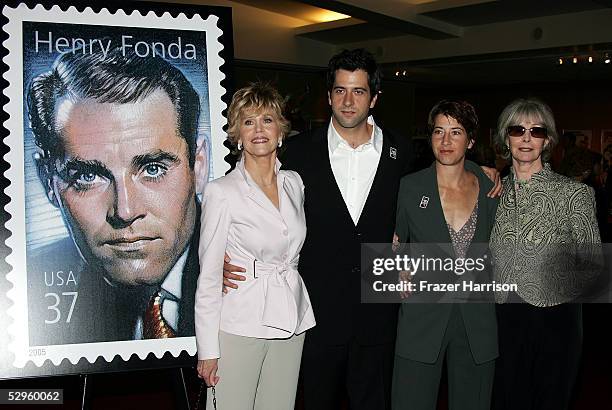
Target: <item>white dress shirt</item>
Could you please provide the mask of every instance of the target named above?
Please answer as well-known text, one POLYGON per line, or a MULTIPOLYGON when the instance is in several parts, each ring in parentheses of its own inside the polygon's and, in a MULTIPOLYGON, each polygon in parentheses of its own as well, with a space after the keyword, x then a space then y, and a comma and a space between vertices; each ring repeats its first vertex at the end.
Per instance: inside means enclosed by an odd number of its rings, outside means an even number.
MULTIPOLYGON (((162 315, 166 323, 176 332, 178 328, 179 312, 179 305, 182 294, 182 277, 190 247, 188 246, 173 267, 164 280, 161 285, 161 289, 163 297, 162 310, 162 315)), ((138 318, 135 326, 134 339, 137 340, 143 339, 143 318, 141 314, 138 318)))
POLYGON ((353 149, 339 134, 331 121, 328 130, 328 147, 330 162, 335 179, 354 224, 357 225, 373 182, 381 155, 383 140, 382 130, 375 123, 373 117, 369 116, 367 121, 373 128, 369 141, 353 149))
POLYGON ((219 344, 219 330, 241 336, 272 339, 285 338, 301 333, 315 325, 314 315, 305 286, 297 270, 299 254, 305 239, 306 229, 304 210, 304 185, 299 175, 292 171, 280 170, 280 161, 276 165, 279 210, 276 208, 247 172, 241 159, 231 173, 207 184, 202 201, 201 228, 199 249, 200 271, 195 299, 195 325, 198 356, 200 360, 218 358, 222 355, 219 344), (230 256, 232 264, 246 268, 246 281, 240 283, 238 289, 230 289, 226 295, 222 293, 223 264, 225 251, 230 256))

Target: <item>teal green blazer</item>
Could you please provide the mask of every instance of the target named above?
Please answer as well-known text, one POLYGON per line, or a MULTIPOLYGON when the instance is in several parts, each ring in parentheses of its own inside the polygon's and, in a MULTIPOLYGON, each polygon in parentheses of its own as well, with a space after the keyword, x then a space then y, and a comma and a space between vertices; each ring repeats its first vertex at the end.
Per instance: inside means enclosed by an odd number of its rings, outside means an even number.
MULTIPOLYGON (((443 212, 438 189, 435 163, 430 167, 402 178, 398 198, 396 231, 401 243, 452 243, 443 212), (423 202, 424 196, 428 198, 426 206, 423 202)), ((400 309, 396 345, 396 354, 401 357, 425 363, 434 363, 440 354, 441 346, 453 305, 449 303, 403 303, 400 309)), ((476 363, 482 363, 495 359, 498 355, 495 307, 493 303, 460 303, 459 307, 465 326, 472 354, 476 363)), ((478 177, 479 185, 479 202, 477 224, 472 243, 488 243, 491 230, 493 226, 498 200, 486 197, 493 184, 480 167, 467 160, 464 166, 478 177)), ((473 244, 467 251, 467 256, 477 257, 473 244)), ((446 254, 440 248, 441 256, 455 256, 446 254)))

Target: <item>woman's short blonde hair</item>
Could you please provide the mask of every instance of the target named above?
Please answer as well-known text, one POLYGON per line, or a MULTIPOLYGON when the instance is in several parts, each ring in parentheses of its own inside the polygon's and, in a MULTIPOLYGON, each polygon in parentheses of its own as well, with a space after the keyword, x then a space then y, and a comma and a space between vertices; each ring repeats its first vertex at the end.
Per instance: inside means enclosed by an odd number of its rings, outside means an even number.
POLYGON ((237 146, 240 136, 240 129, 241 121, 245 115, 254 112, 261 113, 259 112, 268 111, 275 115, 279 122, 281 134, 280 138, 283 139, 288 133, 290 129, 290 122, 283 117, 284 99, 276 89, 269 84, 260 82, 255 82, 246 87, 240 89, 234 93, 233 97, 228 110, 228 130, 227 128, 228 139, 233 146, 237 146))
POLYGON ((509 148, 507 127, 514 125, 518 125, 522 120, 533 120, 538 122, 547 129, 547 135, 548 143, 545 147, 542 153, 542 160, 547 161, 550 159, 551 151, 558 142, 559 138, 557 132, 553 113, 549 106, 545 103, 538 99, 532 98, 521 98, 513 101, 507 106, 503 110, 498 120, 497 129, 495 135, 495 144, 499 147, 503 157, 508 160, 511 155, 509 148))

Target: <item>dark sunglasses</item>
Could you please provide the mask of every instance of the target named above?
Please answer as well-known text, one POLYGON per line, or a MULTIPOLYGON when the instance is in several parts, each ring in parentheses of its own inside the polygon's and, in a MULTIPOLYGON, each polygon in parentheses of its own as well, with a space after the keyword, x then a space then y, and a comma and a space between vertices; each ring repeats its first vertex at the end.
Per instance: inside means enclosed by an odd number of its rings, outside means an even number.
POLYGON ((529 131, 532 137, 537 138, 547 138, 547 129, 543 127, 534 127, 527 129, 525 127, 518 125, 513 126, 509 126, 507 129, 508 135, 514 137, 519 137, 524 135, 526 131, 529 131))

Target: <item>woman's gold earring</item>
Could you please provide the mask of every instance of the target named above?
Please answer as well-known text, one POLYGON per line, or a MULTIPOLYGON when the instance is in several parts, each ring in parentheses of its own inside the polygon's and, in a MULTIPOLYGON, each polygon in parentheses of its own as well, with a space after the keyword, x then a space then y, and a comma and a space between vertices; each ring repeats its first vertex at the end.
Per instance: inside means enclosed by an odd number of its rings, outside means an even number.
POLYGON ((237 148, 240 152, 243 148, 243 146, 241 142, 238 142, 237 144, 237 148))
POLYGON ((279 149, 281 146, 282 148, 282 139, 279 139, 278 144, 279 149))

